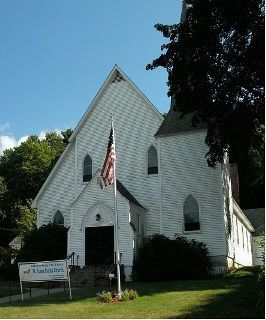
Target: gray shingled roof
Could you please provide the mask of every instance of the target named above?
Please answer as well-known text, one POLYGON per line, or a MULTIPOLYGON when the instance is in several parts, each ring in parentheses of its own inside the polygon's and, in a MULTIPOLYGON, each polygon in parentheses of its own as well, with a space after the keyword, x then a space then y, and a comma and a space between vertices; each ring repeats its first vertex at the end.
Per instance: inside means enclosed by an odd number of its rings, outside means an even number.
POLYGON ((115 181, 117 182, 117 189, 120 193, 122 195, 132 203, 133 203, 145 209, 135 198, 119 180, 115 181))
POLYGON ((255 209, 249 209, 243 210, 244 213, 249 220, 253 227, 254 227, 255 231, 253 235, 255 236, 264 235, 265 231, 265 208, 257 208, 255 209))
POLYGON ((179 119, 179 113, 170 109, 163 122, 155 134, 155 136, 160 136, 177 133, 180 132, 184 132, 201 129, 206 129, 208 124, 204 123, 198 123, 194 128, 191 123, 191 122, 193 114, 189 114, 185 115, 182 119, 179 119))

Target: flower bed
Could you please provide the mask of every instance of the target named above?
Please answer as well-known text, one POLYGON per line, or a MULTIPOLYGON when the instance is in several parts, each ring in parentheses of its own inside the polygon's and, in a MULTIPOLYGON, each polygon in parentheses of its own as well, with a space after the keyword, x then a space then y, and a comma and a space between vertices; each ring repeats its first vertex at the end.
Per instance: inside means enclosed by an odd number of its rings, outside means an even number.
POLYGON ((99 292, 95 295, 97 295, 97 300, 100 302, 108 303, 115 302, 123 302, 133 300, 137 298, 138 296, 138 294, 136 290, 130 289, 126 289, 121 291, 121 296, 119 299, 119 295, 115 292, 105 291, 99 292))

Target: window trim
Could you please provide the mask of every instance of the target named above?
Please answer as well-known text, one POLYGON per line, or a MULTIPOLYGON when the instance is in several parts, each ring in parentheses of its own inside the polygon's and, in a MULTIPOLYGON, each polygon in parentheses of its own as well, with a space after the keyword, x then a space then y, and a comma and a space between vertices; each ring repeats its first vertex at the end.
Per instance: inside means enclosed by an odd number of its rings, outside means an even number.
POLYGON ((202 233, 202 223, 201 210, 201 206, 197 196, 196 197, 195 193, 189 193, 183 198, 182 205, 182 224, 183 234, 195 234, 202 233), (185 220, 184 209, 184 205, 186 201, 189 196, 192 196, 196 201, 197 202, 199 211, 198 210, 199 222, 199 229, 195 230, 185 230, 185 220))
POLYGON ((153 144, 150 144, 146 151, 146 176, 158 176, 159 174, 159 160, 157 147, 153 144), (148 172, 149 168, 149 150, 153 147, 154 147, 156 151, 157 157, 157 173, 150 173, 148 172))
POLYGON ((91 180, 93 176, 93 160, 89 153, 87 153, 83 158, 82 165, 82 183, 85 184, 86 184, 91 181, 91 180), (88 181, 84 181, 83 178, 84 180, 84 162, 87 156, 89 156, 91 160, 91 177, 88 181))
POLYGON ((62 212, 61 210, 57 209, 53 215, 52 218, 52 223, 58 225, 65 226, 65 216, 62 212), (62 215, 64 221, 63 224, 55 223, 54 218, 55 220, 55 217, 58 212, 62 215))

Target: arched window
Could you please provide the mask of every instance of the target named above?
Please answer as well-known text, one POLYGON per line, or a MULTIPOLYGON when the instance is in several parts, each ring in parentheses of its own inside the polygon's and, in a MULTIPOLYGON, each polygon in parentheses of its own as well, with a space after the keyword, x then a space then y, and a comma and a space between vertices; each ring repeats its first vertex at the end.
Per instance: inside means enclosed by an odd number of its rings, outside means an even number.
POLYGON ((57 224, 58 225, 64 225, 64 217, 62 213, 58 210, 57 210, 53 218, 53 223, 57 224))
POLYGON ((158 164, 157 151, 155 147, 153 146, 151 146, 148 151, 148 174, 158 174, 158 164))
POLYGON ((92 160, 90 156, 88 155, 84 158, 83 167, 83 182, 87 182, 91 180, 92 176, 92 160))
POLYGON ((183 206, 184 224, 184 231, 189 231, 200 230, 199 208, 199 206, 197 200, 191 195, 189 195, 186 199, 183 206))

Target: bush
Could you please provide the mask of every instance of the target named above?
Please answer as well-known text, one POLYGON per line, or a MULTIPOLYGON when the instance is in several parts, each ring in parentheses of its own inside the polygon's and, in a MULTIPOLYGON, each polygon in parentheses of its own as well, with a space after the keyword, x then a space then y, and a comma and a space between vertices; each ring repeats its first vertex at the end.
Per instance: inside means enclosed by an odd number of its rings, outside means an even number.
POLYGON ((165 236, 165 235, 155 234, 154 235, 145 237, 138 251, 138 253, 133 265, 133 269, 132 276, 133 280, 146 281, 159 281, 183 279, 198 279, 206 277, 211 268, 211 264, 208 255, 208 251, 204 243, 186 239, 187 238, 176 236, 173 240, 165 236))
POLYGON ((63 226, 50 223, 42 226, 38 229, 30 231, 24 238, 24 245, 16 258, 16 262, 24 262, 57 260, 61 259, 65 259, 67 255, 67 229, 63 226))
POLYGON ((100 302, 108 303, 112 302, 112 293, 108 291, 101 291, 103 292, 99 292, 95 295, 97 295, 97 300, 100 302))
POLYGON ((121 301, 124 302, 136 299, 138 296, 138 294, 136 290, 128 289, 126 289, 121 291, 121 297, 119 300, 117 293, 108 291, 106 291, 99 292, 95 295, 97 295, 97 300, 100 302, 108 303, 121 301))
POLYGON ((15 280, 19 278, 18 267, 18 262, 25 262, 57 260, 61 259, 65 259, 67 255, 67 228, 62 226, 50 223, 49 225, 44 225, 38 229, 35 229, 26 234, 23 240, 24 240, 24 244, 22 248, 16 256, 15 262, 14 264, 10 264, 9 254, 11 250, 0 250, 0 260, 4 261, 0 268, 0 273, 2 278, 6 280, 15 280), (1 251, 3 256, 1 259, 1 251))
POLYGON ((126 289, 121 292, 121 299, 119 300, 124 301, 128 301, 136 299, 138 296, 138 294, 136 290, 130 289, 126 289))
POLYGON ((10 264, 11 262, 11 260, 14 254, 15 254, 15 250, 9 247, 1 247, 0 245, 0 267, 1 265, 10 264))
POLYGON ((11 264, 11 259, 16 255, 16 251, 14 249, 7 247, 0 247, 0 275, 2 279, 7 280, 17 280, 18 278, 18 268, 17 264, 11 264))
POLYGON ((6 281, 15 281, 19 280, 19 272, 17 263, 13 264, 5 264, 0 266, 0 273, 1 279, 5 280, 6 281))

